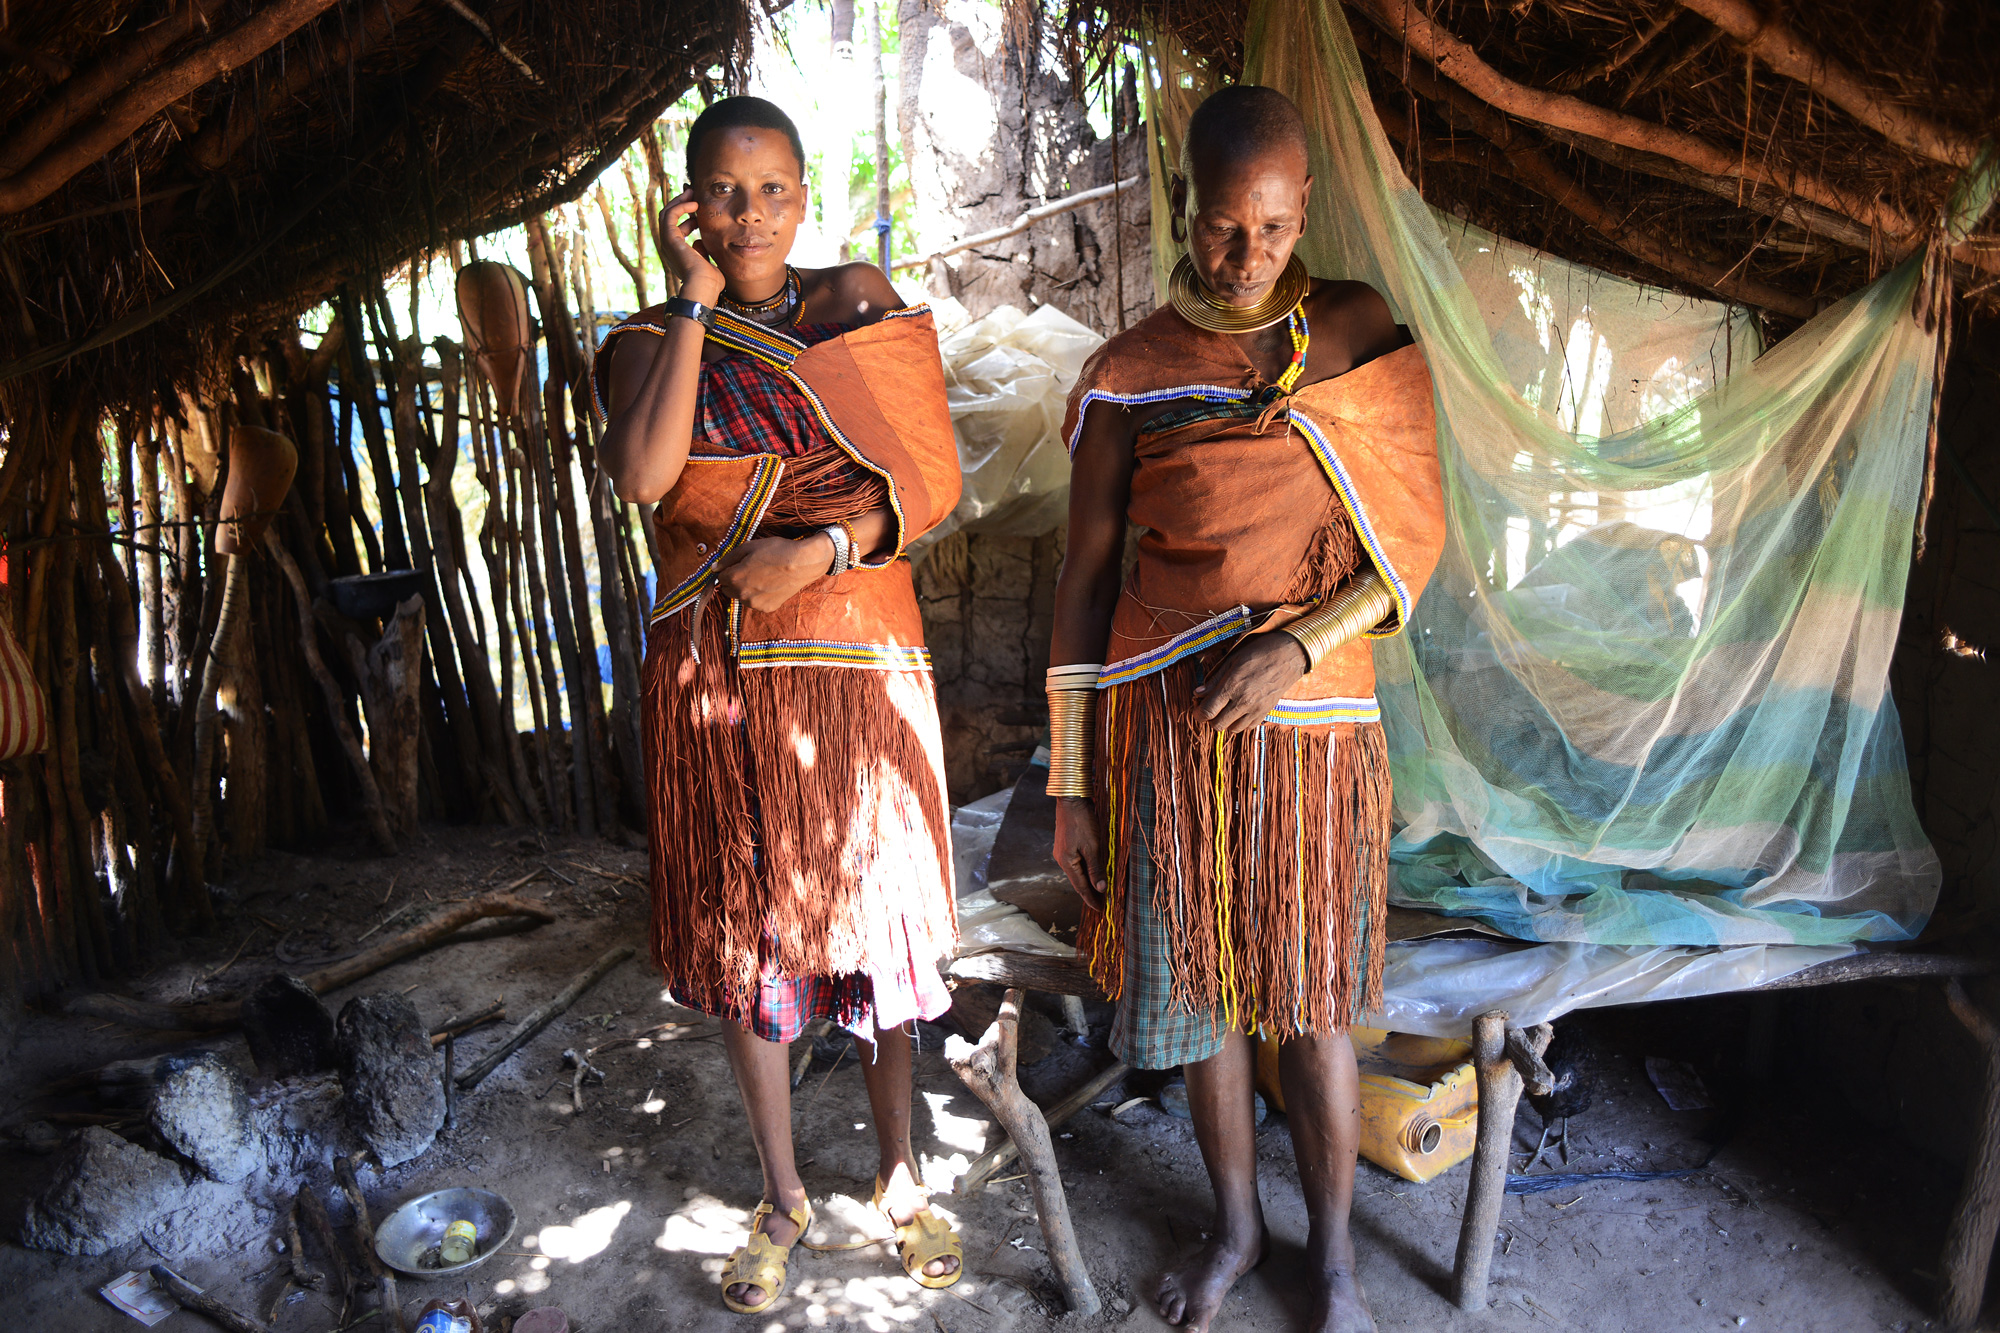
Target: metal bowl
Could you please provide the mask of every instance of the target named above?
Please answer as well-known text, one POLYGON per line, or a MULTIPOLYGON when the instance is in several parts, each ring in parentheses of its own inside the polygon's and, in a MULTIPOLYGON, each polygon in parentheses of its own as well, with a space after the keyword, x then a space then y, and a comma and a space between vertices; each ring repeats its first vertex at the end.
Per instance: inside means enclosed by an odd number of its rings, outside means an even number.
POLYGON ((431 1192, 407 1201, 386 1217, 376 1229, 375 1247, 378 1258, 402 1274, 424 1279, 454 1276, 480 1266, 510 1240, 517 1224, 517 1215, 511 1204, 497 1192, 474 1188, 455 1188, 431 1192), (421 1265, 424 1254, 441 1243, 448 1225, 459 1220, 472 1221, 477 1231, 474 1256, 461 1264, 428 1268, 421 1265))
POLYGON ((328 592, 335 609, 342 615, 359 621, 391 616, 401 602, 422 591, 424 576, 420 570, 390 570, 366 575, 345 576, 330 580, 328 592))

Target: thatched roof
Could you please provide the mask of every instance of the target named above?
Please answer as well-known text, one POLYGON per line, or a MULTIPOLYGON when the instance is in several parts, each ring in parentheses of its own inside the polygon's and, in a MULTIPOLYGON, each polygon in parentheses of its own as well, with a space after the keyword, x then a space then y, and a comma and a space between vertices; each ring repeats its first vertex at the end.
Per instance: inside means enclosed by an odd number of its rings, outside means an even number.
POLYGON ((0 382, 46 364, 118 402, 185 376, 244 331, 318 301, 339 279, 493 227, 566 197, 697 82, 742 60, 752 17, 743 0, 565 0, 560 5, 474 0, 16 0, 0 23, 0 382), (166 311, 172 314, 112 342, 108 339, 166 311), (76 357, 79 347, 101 339, 109 345, 76 357))
MULTIPOLYGON (((1727 295, 1792 319, 1859 287, 1890 263, 1924 244, 1953 181, 2000 122, 2000 7, 1987 0, 1829 0, 1801 6, 1746 0, 1351 0, 1345 5, 1384 125, 1404 149, 1406 170, 1432 204, 1551 253, 1682 290, 1727 295)), ((1227 78, 1241 73, 1245 0, 1077 0, 1070 16, 1073 34, 1106 22, 1123 31, 1167 30, 1227 78)), ((1954 251, 1962 291, 2000 279, 2000 239, 1990 218, 1984 234, 1954 251)))

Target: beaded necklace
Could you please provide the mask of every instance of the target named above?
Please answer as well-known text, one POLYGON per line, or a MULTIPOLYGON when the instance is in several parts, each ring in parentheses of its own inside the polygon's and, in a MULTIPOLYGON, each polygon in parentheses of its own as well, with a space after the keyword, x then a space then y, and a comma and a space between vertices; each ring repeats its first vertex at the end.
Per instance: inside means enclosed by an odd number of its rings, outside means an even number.
POLYGON ((1309 326, 1305 316, 1303 298, 1293 308, 1288 317, 1288 329, 1293 349, 1291 360, 1274 384, 1279 397, 1290 395, 1303 373, 1310 339, 1309 326))

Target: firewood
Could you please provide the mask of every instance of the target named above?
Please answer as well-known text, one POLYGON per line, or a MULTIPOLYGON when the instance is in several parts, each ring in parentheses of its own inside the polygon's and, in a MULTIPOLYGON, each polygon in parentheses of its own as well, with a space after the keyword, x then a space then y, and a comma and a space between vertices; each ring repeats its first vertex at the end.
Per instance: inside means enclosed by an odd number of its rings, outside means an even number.
MULTIPOLYGON (((323 995, 358 981, 408 957, 451 942, 461 928, 484 918, 513 915, 527 916, 545 923, 557 918, 545 905, 503 893, 489 895, 449 905, 429 920, 360 953, 301 978, 314 993, 323 995)), ((241 1000, 189 1005, 158 1005, 107 993, 91 993, 76 997, 66 1005, 66 1012, 156 1030, 206 1031, 234 1027, 241 1019, 241 1000)))
POLYGON ((160 1290, 165 1292, 184 1308, 207 1316, 234 1333, 273 1333, 270 1325, 236 1311, 215 1298, 197 1290, 163 1265, 155 1264, 149 1270, 160 1290))
POLYGON ((489 1053, 458 1078, 457 1085, 461 1092, 470 1092, 500 1064, 523 1046, 614 968, 637 953, 635 946, 625 945, 606 952, 553 998, 532 1012, 517 1025, 499 1047, 489 1053))
POLYGON ((1026 1167, 1048 1256, 1069 1311, 1086 1318, 1096 1314, 1101 1304, 1081 1255, 1047 1125, 1039 1109, 1022 1091, 1016 1077, 1017 1032, 1022 994, 1017 988, 1007 991, 998 1016, 976 1047, 956 1035, 947 1041, 946 1057, 968 1087, 988 1106, 1017 1147, 1026 1167))

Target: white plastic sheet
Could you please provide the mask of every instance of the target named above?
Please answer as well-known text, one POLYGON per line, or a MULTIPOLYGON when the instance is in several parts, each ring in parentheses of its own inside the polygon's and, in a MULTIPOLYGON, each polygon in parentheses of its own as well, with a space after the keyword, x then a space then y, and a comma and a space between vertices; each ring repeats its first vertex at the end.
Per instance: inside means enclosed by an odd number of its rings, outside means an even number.
POLYGON ((1577 1009, 1678 999, 1744 990, 1859 951, 1853 946, 1754 945, 1712 949, 1677 947, 1632 947, 1561 943, 1524 946, 1488 939, 1435 939, 1390 945, 1383 972, 1384 1007, 1367 1020, 1370 1026, 1435 1037, 1467 1038, 1477 1014, 1503 1009, 1515 1027, 1550 1021, 1577 1009))
POLYGON ((986 871, 992 848, 1014 790, 1010 787, 953 810, 951 825, 960 935, 959 957, 1002 951, 1064 958, 1075 957, 1076 949, 1046 933, 1022 908, 996 900, 986 886, 986 871))
POLYGON ((1066 517, 1069 463, 1059 435, 1067 396, 1086 359, 1105 339, 1053 307, 1045 305, 1028 314, 1008 305, 941 337, 949 404, 960 454, 964 488, 959 504, 941 524, 912 547, 915 552, 959 529, 1004 535, 1035 536, 1060 528, 1066 517))

